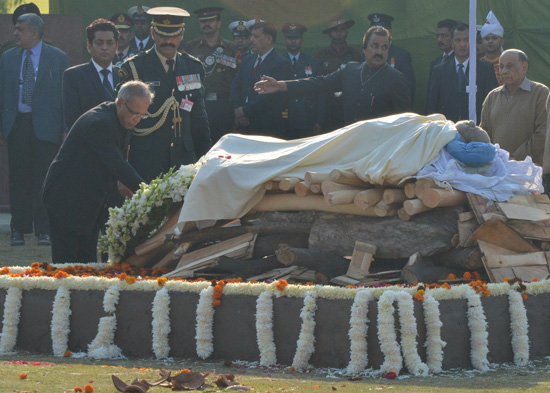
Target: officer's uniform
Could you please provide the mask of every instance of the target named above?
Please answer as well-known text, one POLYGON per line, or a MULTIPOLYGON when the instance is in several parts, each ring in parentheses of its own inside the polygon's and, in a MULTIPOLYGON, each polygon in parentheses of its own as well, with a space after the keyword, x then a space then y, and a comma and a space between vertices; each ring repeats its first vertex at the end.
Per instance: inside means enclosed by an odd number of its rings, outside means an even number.
MULTIPOLYGON (((133 21, 145 21, 150 20, 150 16, 147 11, 151 9, 147 6, 137 5, 139 6, 134 6, 128 9, 128 13, 133 21)), ((136 37, 130 42, 130 48, 134 53, 138 53, 150 49, 154 46, 154 42, 150 34, 146 39, 147 41, 145 45, 141 49, 138 45, 138 41, 141 41, 136 37)))
MULTIPOLYGON (((225 134, 231 132, 233 125, 233 111, 229 100, 231 87, 231 83, 237 71, 237 53, 236 49, 232 43, 226 40, 220 38, 214 47, 209 46, 204 38, 200 38, 189 42, 184 46, 183 51, 196 57, 203 63, 205 71, 205 78, 203 83, 205 90, 205 103, 209 123, 212 142, 214 143, 225 134)), ((222 8, 220 7, 210 7, 200 9, 195 11, 199 20, 206 20, 215 18, 219 18, 222 8)))
MULTIPOLYGON (((133 21, 127 14, 123 13, 117 13, 111 17, 110 20, 120 30, 128 30, 133 28, 133 21)), ((113 65, 119 68, 125 60, 136 55, 139 51, 132 49, 132 46, 128 46, 125 52, 121 52, 117 51, 112 61, 113 65)))
POLYGON ((233 22, 229 24, 228 28, 232 33, 233 39, 233 43, 235 47, 236 51, 237 64, 239 65, 242 61, 242 58, 251 53, 249 47, 249 39, 250 35, 249 26, 249 22, 240 20, 233 22), (248 38, 246 42, 246 48, 239 48, 235 41, 235 40, 241 38, 248 38))
MULTIPOLYGON (((314 135, 313 130, 316 124, 323 125, 325 106, 325 94, 320 94, 315 96, 309 96, 288 98, 287 103, 287 110, 282 114, 285 119, 285 139, 297 139, 314 135)), ((288 52, 283 56, 287 57, 291 64, 291 79, 300 79, 315 76, 322 75, 322 65, 320 60, 301 52, 295 55, 288 52)), ((282 30, 286 38, 296 37, 301 38, 307 29, 304 25, 297 23, 287 23, 283 26, 282 30)))
MULTIPOLYGON (((140 80, 148 84, 155 93, 154 101, 149 108, 148 117, 142 120, 134 130, 130 140, 129 162, 147 182, 166 172, 172 167, 193 163, 210 149, 211 143, 207 117, 204 105, 204 68, 199 60, 186 53, 180 54, 176 52, 176 59, 174 72, 167 72, 157 53, 155 47, 136 56, 123 63, 119 71, 121 83, 131 80, 140 80)), ((159 7, 149 10, 153 18, 153 27, 155 34, 173 36, 182 34, 184 24, 182 15, 189 16, 186 10, 170 7, 159 7), (157 12, 166 12, 167 8, 173 11, 169 14, 157 14, 157 12)))

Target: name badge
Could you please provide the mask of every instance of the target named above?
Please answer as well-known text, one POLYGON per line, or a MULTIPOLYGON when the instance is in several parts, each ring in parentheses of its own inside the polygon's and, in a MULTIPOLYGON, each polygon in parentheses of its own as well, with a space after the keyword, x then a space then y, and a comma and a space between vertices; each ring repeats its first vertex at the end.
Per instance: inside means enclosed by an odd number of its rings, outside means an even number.
POLYGON ((160 81, 146 81, 145 83, 150 86, 160 86, 160 81))
POLYGON ((307 76, 311 76, 312 74, 312 70, 311 66, 306 66, 304 69, 304 71, 307 76))
POLYGON ((183 111, 191 112, 194 103, 185 98, 183 98, 180 105, 180 109, 185 110, 183 111))

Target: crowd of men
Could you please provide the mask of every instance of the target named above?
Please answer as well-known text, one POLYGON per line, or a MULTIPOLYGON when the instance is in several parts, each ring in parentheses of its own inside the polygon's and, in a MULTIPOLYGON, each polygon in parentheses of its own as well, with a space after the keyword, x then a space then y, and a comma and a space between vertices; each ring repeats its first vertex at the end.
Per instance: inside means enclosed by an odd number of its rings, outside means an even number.
MULTIPOLYGON (((223 135, 230 132, 294 139, 320 134, 363 120, 411 111, 416 85, 410 52, 392 44, 390 15, 375 13, 368 16, 371 25, 364 34, 361 53, 347 44, 347 34, 356 22, 337 15, 329 20, 324 32, 331 43, 314 55, 302 52, 307 27, 297 22, 286 22, 281 29, 287 51, 281 55, 274 49, 279 31, 271 22, 256 19, 229 23, 232 41, 222 39, 222 7, 206 7, 194 11, 203 36, 184 41, 184 21, 192 15, 182 8, 134 6, 107 19, 96 19, 85 29, 90 62, 69 68, 67 54, 42 40, 44 25, 38 8, 32 3, 19 6, 14 15, 16 47, 5 52, 0 59, 0 143, 7 143, 10 171, 11 245, 25 245, 24 234, 34 232, 40 245, 51 245, 54 262, 94 262, 98 233, 107 220, 107 207, 122 204, 122 196, 131 196, 141 181, 149 182, 173 167, 196 162, 223 135), (72 201, 85 201, 75 210, 68 207, 72 201)), ((546 148, 548 87, 525 78, 529 63, 526 53, 514 48, 503 52, 504 30, 491 11, 487 23, 478 29, 476 68, 477 117, 493 142, 508 150, 511 158, 521 160, 528 156, 550 174, 550 160, 543 155, 546 148)), ((443 53, 431 62, 426 113, 441 113, 454 122, 468 118, 469 26, 446 18, 437 24, 437 46, 443 53)))

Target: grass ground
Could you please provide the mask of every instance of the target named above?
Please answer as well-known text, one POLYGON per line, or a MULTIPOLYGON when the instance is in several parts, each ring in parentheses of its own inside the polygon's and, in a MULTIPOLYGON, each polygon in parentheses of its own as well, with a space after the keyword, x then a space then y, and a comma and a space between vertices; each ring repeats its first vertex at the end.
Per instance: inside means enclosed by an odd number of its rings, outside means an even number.
POLYGON ((46 262, 51 263, 51 248, 48 246, 38 246, 37 239, 34 235, 25 235, 26 244, 23 246, 18 246, 12 247, 10 244, 10 231, 0 231, 0 267, 9 266, 22 266, 29 265, 33 262, 46 262))
MULTIPOLYGON (((263 369, 244 365, 228 367, 222 363, 197 362, 182 360, 169 362, 128 360, 108 361, 95 361, 84 359, 58 358, 28 354, 0 355, 0 392, 69 393, 73 392, 75 387, 83 387, 89 383, 96 392, 115 392, 110 375, 115 375, 128 384, 135 379, 153 381, 158 379, 158 369, 162 368, 175 371, 186 368, 192 371, 209 372, 206 382, 211 383, 221 374, 233 374, 240 383, 250 388, 254 392, 294 392, 315 393, 339 391, 349 393, 384 391, 415 393, 504 392, 548 392, 550 388, 550 363, 546 360, 533 361, 527 368, 518 368, 507 365, 501 365, 486 374, 470 371, 448 371, 438 376, 426 377, 417 377, 403 376, 390 380, 379 377, 365 377, 359 380, 353 380, 337 374, 334 370, 314 370, 308 373, 298 373, 284 369, 263 369), (20 374, 26 374, 27 379, 20 379, 20 374)), ((172 391, 168 388, 154 387, 148 391, 152 393, 172 391)), ((203 390, 207 392, 215 392, 223 390, 215 387, 203 390)))

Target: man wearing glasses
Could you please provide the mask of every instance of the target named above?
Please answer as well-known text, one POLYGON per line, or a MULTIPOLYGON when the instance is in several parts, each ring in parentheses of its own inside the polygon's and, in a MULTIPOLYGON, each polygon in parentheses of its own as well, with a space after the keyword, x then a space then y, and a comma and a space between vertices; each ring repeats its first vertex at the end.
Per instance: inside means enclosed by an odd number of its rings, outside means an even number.
POLYGON ((102 209, 112 181, 118 179, 120 195, 129 197, 137 190, 143 179, 123 157, 121 151, 127 131, 133 129, 147 112, 154 96, 146 84, 138 81, 125 83, 120 89, 116 102, 105 102, 91 109, 79 118, 73 126, 59 152, 50 167, 42 191, 42 197, 50 220, 53 264, 70 262, 87 263, 97 261, 97 243, 99 230, 102 223, 102 209))

